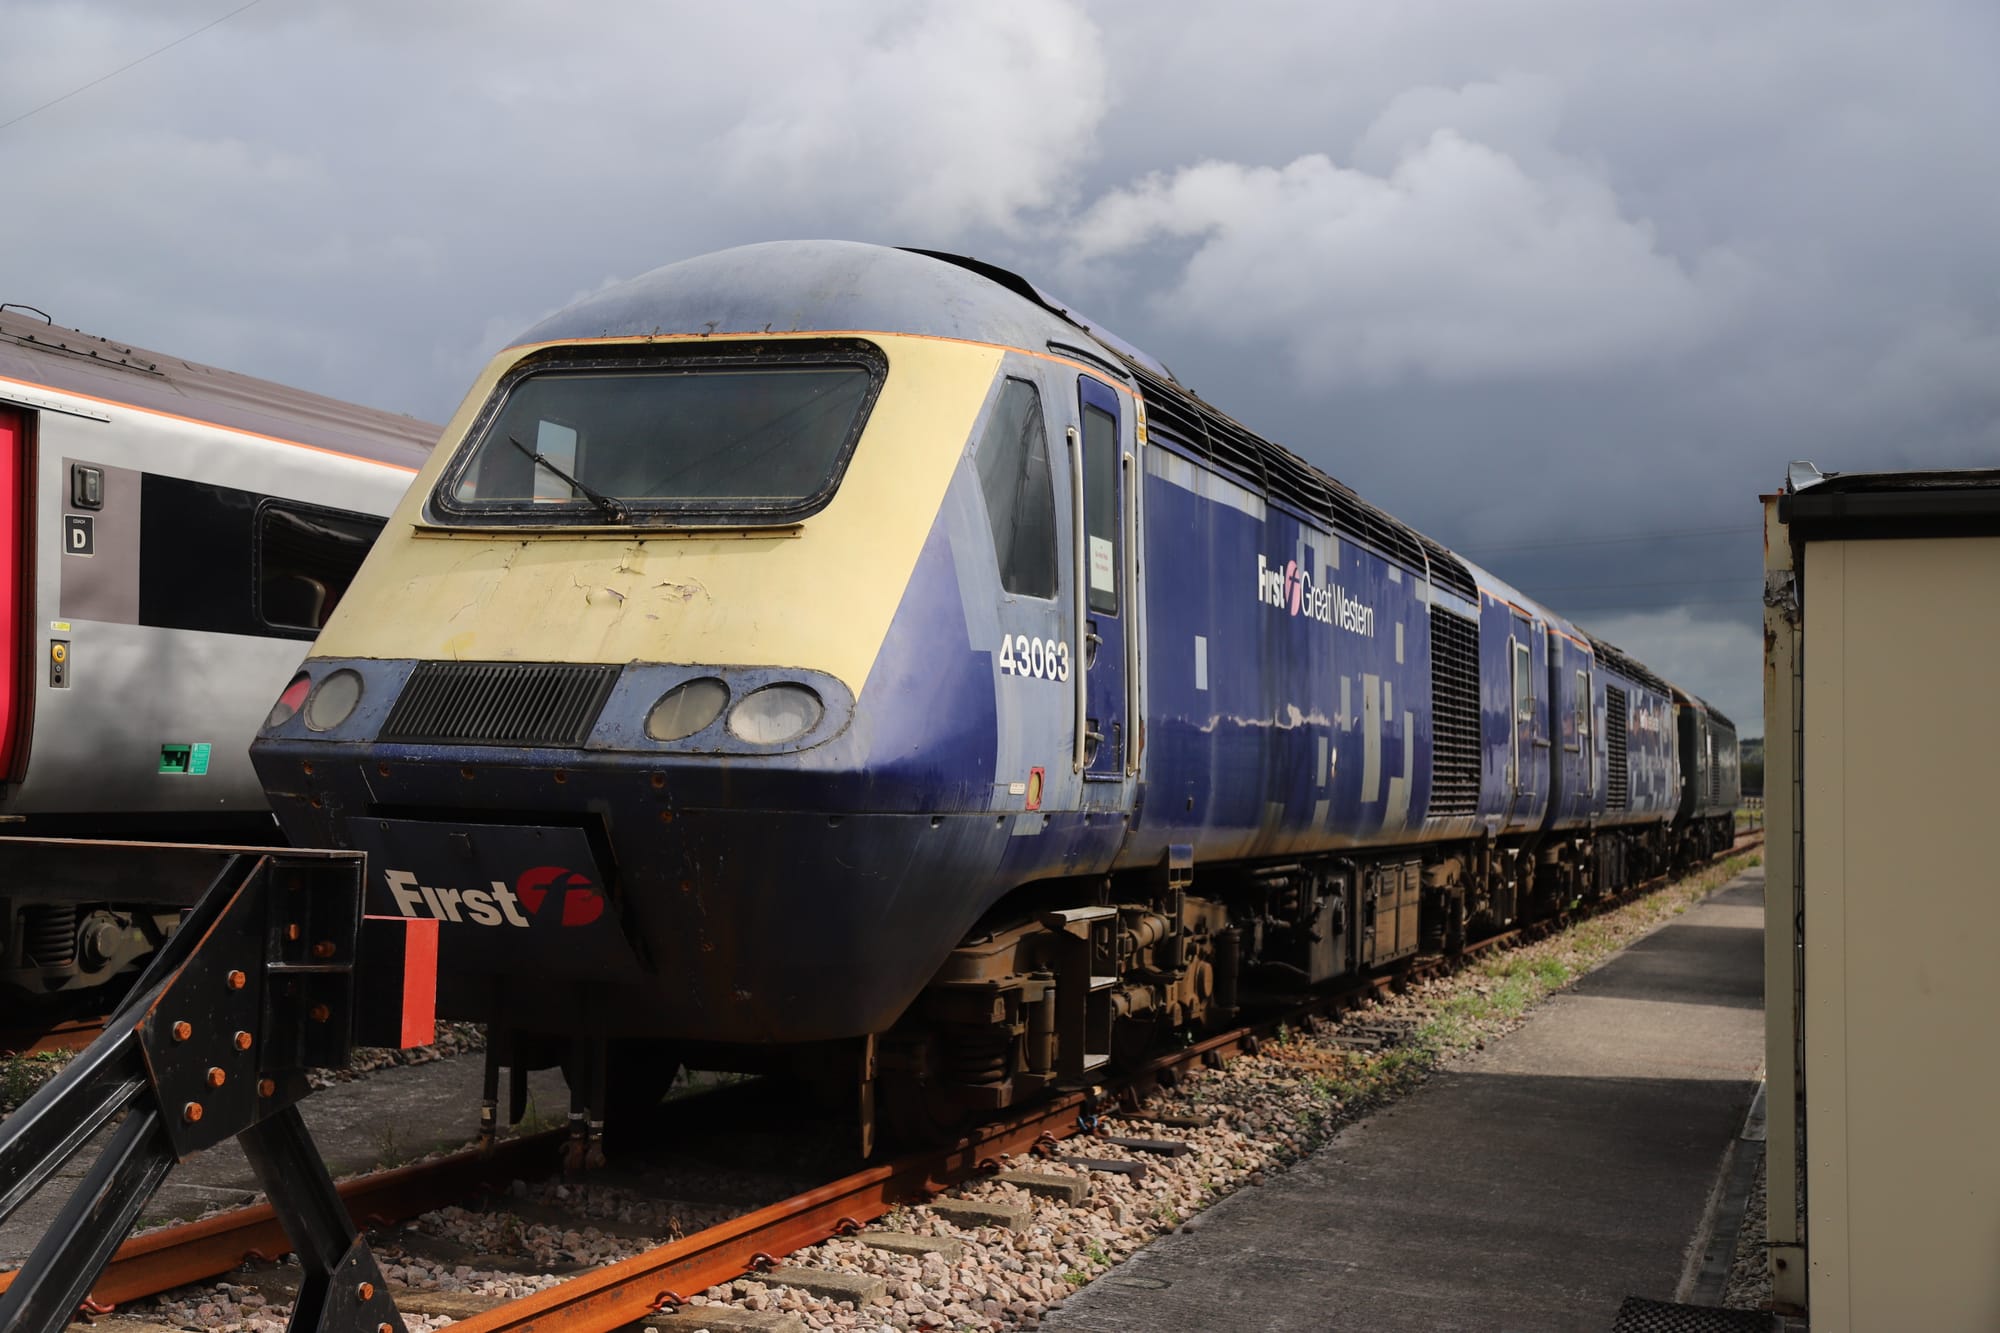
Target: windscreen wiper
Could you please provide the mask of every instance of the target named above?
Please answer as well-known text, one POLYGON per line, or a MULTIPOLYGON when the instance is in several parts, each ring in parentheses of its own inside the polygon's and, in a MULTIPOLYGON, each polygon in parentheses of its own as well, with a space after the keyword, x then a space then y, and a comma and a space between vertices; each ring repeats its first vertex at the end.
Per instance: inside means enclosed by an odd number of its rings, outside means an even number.
POLYGON ((615 522, 630 524, 630 513, 621 502, 586 485, 555 464, 544 455, 526 446, 509 434, 508 442, 538 465, 569 485, 615 522))

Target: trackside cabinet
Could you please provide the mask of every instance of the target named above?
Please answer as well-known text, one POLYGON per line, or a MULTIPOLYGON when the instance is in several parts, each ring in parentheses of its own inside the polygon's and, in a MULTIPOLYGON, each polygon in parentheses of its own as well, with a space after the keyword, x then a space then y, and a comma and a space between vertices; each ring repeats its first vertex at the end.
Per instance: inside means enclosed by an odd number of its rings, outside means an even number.
POLYGON ((2000 1130, 2000 883, 1993 838, 2000 785, 2000 707, 1993 706, 2000 651, 2000 471, 1822 475, 1797 463, 1785 493, 1765 498, 1766 559, 1768 1230, 1776 1299, 1808 1310, 1814 1333, 1900 1328, 2000 1330, 2000 1130))

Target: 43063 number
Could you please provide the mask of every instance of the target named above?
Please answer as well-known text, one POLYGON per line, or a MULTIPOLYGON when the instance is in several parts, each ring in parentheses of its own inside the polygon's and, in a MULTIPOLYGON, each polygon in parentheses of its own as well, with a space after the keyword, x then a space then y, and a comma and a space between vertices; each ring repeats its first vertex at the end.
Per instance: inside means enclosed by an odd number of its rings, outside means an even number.
POLYGON ((1065 641, 1037 638, 1027 635, 1003 634, 998 663, 1000 673, 1039 679, 1067 681, 1070 675, 1070 646, 1065 641))

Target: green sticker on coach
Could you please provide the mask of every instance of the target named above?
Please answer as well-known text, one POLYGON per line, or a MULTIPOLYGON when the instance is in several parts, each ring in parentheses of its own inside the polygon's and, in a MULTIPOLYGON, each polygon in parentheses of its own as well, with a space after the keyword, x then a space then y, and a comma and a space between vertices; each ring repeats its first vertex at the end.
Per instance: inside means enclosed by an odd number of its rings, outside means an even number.
POLYGON ((212 746, 208 743, 168 743, 161 746, 159 760, 158 773, 165 775, 180 775, 203 776, 208 772, 212 746))

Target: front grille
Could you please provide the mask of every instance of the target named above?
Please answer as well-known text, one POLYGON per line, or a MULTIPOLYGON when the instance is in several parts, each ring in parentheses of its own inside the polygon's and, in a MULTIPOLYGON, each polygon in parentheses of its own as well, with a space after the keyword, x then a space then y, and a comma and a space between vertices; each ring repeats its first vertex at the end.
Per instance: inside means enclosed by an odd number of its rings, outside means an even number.
POLYGON ((1625 690, 1607 684, 1607 810, 1620 811, 1629 809, 1629 766, 1627 754, 1627 696, 1625 690))
POLYGON ((48 967, 64 967, 74 963, 77 928, 77 908, 70 904, 42 904, 23 908, 20 917, 22 952, 25 964, 48 967))
POLYGON ((1478 625, 1474 621, 1433 606, 1430 612, 1432 686, 1432 790, 1428 814, 1433 817, 1476 814, 1480 780, 1478 677, 1478 625))
POLYGON ((613 665, 429 662, 418 665, 389 715, 379 738, 398 743, 573 747, 584 743, 615 683, 619 669, 613 665))

